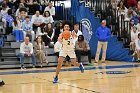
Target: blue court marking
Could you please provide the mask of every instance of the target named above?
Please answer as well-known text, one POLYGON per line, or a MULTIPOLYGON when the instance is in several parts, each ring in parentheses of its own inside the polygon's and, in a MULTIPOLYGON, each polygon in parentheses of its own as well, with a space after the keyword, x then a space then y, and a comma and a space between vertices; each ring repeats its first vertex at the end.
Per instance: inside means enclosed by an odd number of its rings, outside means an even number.
POLYGON ((107 71, 105 72, 99 72, 94 74, 127 74, 133 72, 131 71, 107 71))
MULTIPOLYGON (((12 71, 4 72, 0 72, 0 75, 4 75, 17 74, 23 74, 36 73, 43 73, 48 72, 48 73, 52 72, 56 72, 56 70, 55 69, 45 70, 28 70, 28 69, 25 71, 12 71)), ((131 68, 140 67, 140 64, 133 64, 131 65, 123 65, 109 66, 99 66, 98 69, 105 69, 103 68, 108 69, 122 68, 131 68)), ((78 71, 81 69, 77 68, 67 68, 65 69, 61 69, 61 72, 70 71, 78 71)), ((93 70, 97 69, 97 67, 93 67, 95 66, 91 67, 85 67, 85 70, 93 70)))

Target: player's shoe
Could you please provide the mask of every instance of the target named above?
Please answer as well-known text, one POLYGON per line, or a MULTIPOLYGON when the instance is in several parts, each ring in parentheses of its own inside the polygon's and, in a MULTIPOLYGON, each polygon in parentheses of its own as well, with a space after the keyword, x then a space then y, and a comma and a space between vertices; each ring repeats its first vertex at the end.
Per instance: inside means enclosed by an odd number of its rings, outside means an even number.
POLYGON ((3 80, 0 80, 0 86, 6 85, 5 84, 3 80))
POLYGON ((81 71, 81 73, 84 73, 84 67, 82 63, 81 62, 79 67, 81 71))
POLYGON ((58 83, 58 77, 55 77, 53 83, 55 83, 53 84, 58 83))

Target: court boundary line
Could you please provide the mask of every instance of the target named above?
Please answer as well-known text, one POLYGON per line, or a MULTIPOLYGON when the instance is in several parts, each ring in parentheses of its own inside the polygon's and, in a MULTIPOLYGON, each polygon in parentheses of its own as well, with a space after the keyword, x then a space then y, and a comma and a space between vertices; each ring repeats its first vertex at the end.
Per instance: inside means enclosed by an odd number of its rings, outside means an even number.
MULTIPOLYGON (((41 70, 31 70, 25 69, 27 70, 15 71, 10 71, 4 72, 0 72, 0 75, 7 75, 20 74, 25 74, 38 73, 44 73, 49 72, 47 73, 56 72, 56 69, 41 70)), ((110 69, 123 68, 135 68, 140 67, 140 64, 134 64, 130 65, 122 65, 108 66, 100 66, 96 67, 98 66, 89 67, 85 67, 85 70, 89 70, 102 69, 110 69)), ((61 69, 61 72, 70 71, 80 71, 80 69, 75 67, 71 68, 67 68, 61 69)))
MULTIPOLYGON (((80 87, 72 85, 59 82, 55 84, 54 85, 59 84, 64 85, 75 88, 82 90, 84 90, 95 93, 102 93, 100 92, 99 92, 92 90, 80 87)), ((36 77, 34 77, 42 80, 45 80, 52 83, 53 84, 53 81, 47 80, 42 78, 36 77)))

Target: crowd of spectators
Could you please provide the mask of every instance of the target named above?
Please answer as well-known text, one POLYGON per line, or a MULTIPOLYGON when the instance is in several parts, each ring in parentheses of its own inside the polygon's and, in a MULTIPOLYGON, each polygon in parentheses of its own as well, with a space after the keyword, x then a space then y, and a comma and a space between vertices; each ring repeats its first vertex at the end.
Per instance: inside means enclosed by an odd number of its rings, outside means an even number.
MULTIPOLYGON (((1 4, 0 19, 4 24, 3 26, 6 30, 6 35, 14 35, 15 37, 16 42, 21 42, 20 48, 20 52, 19 56, 20 58, 21 68, 25 68, 24 65, 24 63, 25 57, 29 57, 28 56, 32 58, 32 63, 34 68, 36 64, 35 56, 36 57, 37 57, 41 63, 41 68, 43 62, 48 63, 44 49, 49 47, 52 48, 54 47, 54 51, 55 51, 57 56, 62 45, 58 37, 63 31, 63 26, 62 28, 63 21, 59 20, 56 20, 59 22, 55 23, 55 16, 56 18, 55 12, 55 8, 52 3, 53 2, 47 2, 47 0, 4 0, 4 1, 0 3, 1 4), (34 46, 34 50, 33 48, 34 46)), ((72 26, 71 24, 71 33, 74 34, 75 34, 74 41, 74 45, 76 49, 76 53, 78 57, 78 60, 80 63, 81 59, 81 55, 83 55, 83 52, 89 55, 89 61, 91 64, 91 58, 90 49, 88 45, 84 39, 80 30, 79 23, 77 23, 72 26)))

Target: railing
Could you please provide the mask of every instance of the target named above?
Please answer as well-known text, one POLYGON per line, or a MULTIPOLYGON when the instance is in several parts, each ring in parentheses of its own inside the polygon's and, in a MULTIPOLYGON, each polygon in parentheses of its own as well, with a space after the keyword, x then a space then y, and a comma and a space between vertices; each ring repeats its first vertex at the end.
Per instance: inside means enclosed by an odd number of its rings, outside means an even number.
POLYGON ((53 4, 56 10, 56 14, 55 17, 56 15, 56 20, 69 20, 70 18, 69 14, 68 14, 70 10, 68 9, 70 8, 66 8, 64 3, 60 3, 60 1, 54 0, 50 0, 53 4))
POLYGON ((117 15, 119 14, 117 8, 113 8, 111 4, 111 0, 79 0, 80 1, 84 2, 83 1, 86 3, 86 6, 89 6, 90 9, 95 12, 95 16, 100 18, 101 20, 106 19, 107 21, 107 26, 110 27, 111 30, 113 34, 115 34, 119 37, 117 38, 124 41, 124 44, 129 44, 130 40, 130 29, 129 22, 130 24, 129 20, 125 20, 124 15, 117 15))

